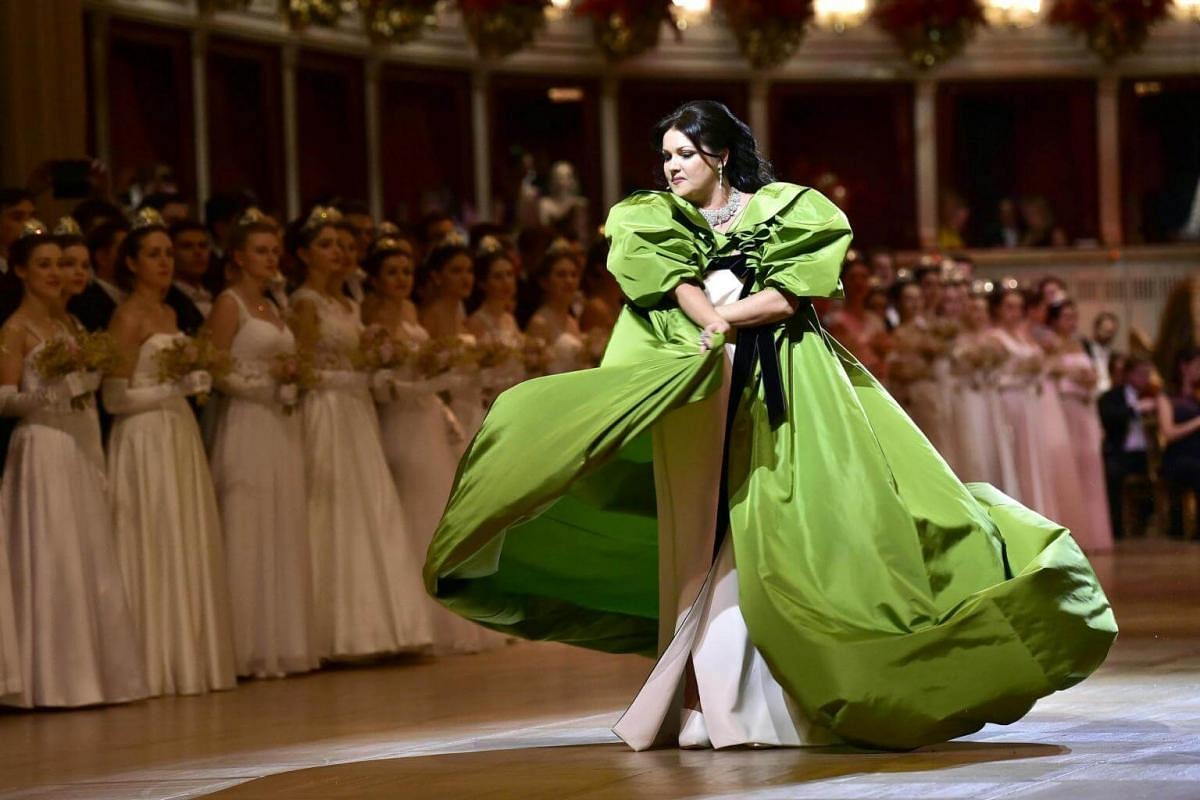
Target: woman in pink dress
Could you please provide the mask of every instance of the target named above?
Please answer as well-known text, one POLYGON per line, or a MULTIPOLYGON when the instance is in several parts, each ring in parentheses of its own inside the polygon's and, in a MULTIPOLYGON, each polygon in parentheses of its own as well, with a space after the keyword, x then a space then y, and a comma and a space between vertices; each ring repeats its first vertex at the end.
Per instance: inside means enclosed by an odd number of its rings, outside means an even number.
POLYGON ((1092 361, 1077 336, 1078 312, 1073 301, 1067 299, 1051 304, 1047 311, 1046 322, 1057 338, 1057 347, 1051 358, 1052 372, 1056 377, 1057 397, 1062 409, 1079 479, 1079 497, 1083 515, 1071 530, 1082 549, 1090 553, 1110 551, 1114 545, 1107 505, 1101 447, 1102 437, 1096 400, 1097 374, 1092 361))
POLYGON ((995 323, 989 334, 1007 351, 1007 356, 996 372, 995 384, 1002 416, 998 432, 1004 436, 1015 466, 1015 474, 998 487, 1007 494, 1051 519, 1057 519, 1055 499, 1052 493, 1043 457, 1044 419, 1041 413, 1040 396, 1044 357, 1042 350, 1026 329, 1026 299, 1018 288, 998 290, 991 298, 992 315, 995 323))

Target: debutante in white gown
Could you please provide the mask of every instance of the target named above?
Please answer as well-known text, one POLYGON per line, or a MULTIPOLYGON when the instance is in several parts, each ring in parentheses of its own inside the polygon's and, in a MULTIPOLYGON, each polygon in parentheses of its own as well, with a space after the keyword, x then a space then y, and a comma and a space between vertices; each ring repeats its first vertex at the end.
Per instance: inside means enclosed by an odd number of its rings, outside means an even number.
POLYGON ((421 575, 423 558, 418 558, 382 447, 379 423, 365 373, 350 370, 349 354, 358 346, 363 329, 357 305, 302 288, 292 295, 292 305, 309 301, 316 307, 320 337, 315 346, 322 386, 306 393, 302 403, 309 539, 312 558, 318 653, 327 658, 343 658, 421 649, 433 641, 421 575))
POLYGON ((1101 451, 1102 437, 1094 382, 1081 382, 1073 373, 1086 372, 1095 375, 1093 362, 1086 352, 1081 349, 1056 356, 1063 374, 1057 380, 1058 397, 1063 409, 1068 437, 1075 460, 1079 481, 1083 517, 1077 528, 1072 528, 1072 534, 1083 550, 1090 553, 1107 552, 1113 548, 1113 538, 1105 488, 1105 477, 1101 451))
POLYGON ((510 314, 499 317, 489 312, 486 307, 480 307, 471 316, 472 329, 480 346, 500 346, 510 349, 514 355, 503 363, 481 370, 481 382, 483 386, 483 405, 487 409, 499 394, 524 380, 526 376, 523 355, 525 339, 514 317, 510 314))
MULTIPOLYGON (((660 659, 639 693, 613 730, 634 749, 645 749, 662 736, 670 736, 679 730, 683 681, 688 661, 692 662, 703 713, 703 725, 712 748, 743 745, 792 746, 831 744, 839 740, 833 734, 812 724, 772 676, 769 667, 750 638, 738 604, 738 581, 731 536, 725 537, 715 563, 711 563, 720 481, 729 371, 735 346, 726 344, 726 377, 723 391, 706 400, 684 406, 665 417, 653 431, 655 486, 659 519, 660 659)), ((730 270, 714 270, 705 275, 705 291, 715 307, 736 301, 743 285, 730 270)), ((680 737, 680 746, 695 744, 695 716, 683 711, 690 719, 680 737)))
POLYGON ((1002 481, 999 488, 1011 497, 1051 519, 1059 520, 1057 500, 1053 495, 1044 450, 1046 440, 1045 423, 1041 401, 1043 352, 1037 344, 1019 339, 999 327, 989 332, 1008 350, 1008 358, 997 371, 996 384, 1002 415, 1000 431, 1004 436, 1013 455, 1015 474, 1002 481))
MULTIPOLYGON (((380 424, 385 454, 404 512, 405 524, 414 559, 422 563, 451 491, 463 437, 453 413, 438 396, 436 381, 417 381, 410 367, 390 372, 385 389, 376 394, 380 412, 380 424)), ((432 637, 431 651, 438 654, 477 652, 504 644, 504 637, 454 614, 426 594, 421 607, 428 618, 432 637)), ((397 339, 411 345, 421 345, 429 340, 428 333, 418 324, 402 320, 393 334, 397 339)))
POLYGON ((980 349, 988 335, 964 333, 956 341, 951 357, 955 381, 951 396, 954 407, 956 474, 963 482, 985 482, 997 486, 1018 486, 1011 439, 1005 430, 1004 415, 997 389, 998 366, 990 368, 980 365, 972 353, 980 349))
POLYGON ((141 345, 128 394, 140 397, 133 409, 110 402, 109 385, 105 386, 105 403, 116 416, 109 440, 108 464, 118 553, 128 595, 141 638, 141 647, 149 688, 153 694, 191 694, 234 687, 236 678, 229 598, 219 514, 210 472, 195 415, 178 389, 159 381, 157 356, 185 335, 155 332, 141 345))
MULTIPOLYGON (((85 407, 75 410, 69 401, 39 407, 21 418, 12 437, 3 478, 1 505, 8 552, 0 560, 10 567, 18 644, 13 638, 12 620, 0 610, 0 646, 4 655, 4 690, 14 693, 3 700, 22 707, 47 706, 70 707, 135 700, 149 695, 135 628, 114 549, 112 519, 108 500, 98 418, 93 399, 88 395, 85 407), (13 645, 19 646, 20 667, 13 673, 13 645)), ((20 392, 35 393, 44 385, 33 364, 42 343, 25 356, 20 392)), ((0 590, 8 589, 7 575, 0 575, 0 590)))
POLYGON ((276 356, 296 351, 292 330, 251 314, 236 291, 227 291, 239 307, 239 325, 230 349, 236 369, 219 385, 226 398, 215 428, 212 471, 224 528, 226 567, 233 608, 233 632, 238 676, 273 677, 310 670, 319 665, 313 617, 312 570, 308 537, 303 446, 301 414, 285 412, 271 370, 276 356))
POLYGON ((546 340, 546 374, 558 374, 578 370, 584 366, 585 341, 581 334, 557 323, 552 315, 544 315, 540 309, 531 318, 530 323, 540 319, 549 331, 546 340))
POLYGON ((16 621, 11 572, 8 557, 8 546, 9 538, 4 527, 0 525, 0 702, 6 702, 20 692, 22 686, 21 673, 22 665, 19 648, 19 637, 16 621))

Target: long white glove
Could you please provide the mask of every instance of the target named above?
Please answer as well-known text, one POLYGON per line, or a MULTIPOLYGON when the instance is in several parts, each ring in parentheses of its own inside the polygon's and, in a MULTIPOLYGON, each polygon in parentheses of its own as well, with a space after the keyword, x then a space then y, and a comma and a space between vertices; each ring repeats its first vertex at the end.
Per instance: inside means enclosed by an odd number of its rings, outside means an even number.
POLYGON ((62 379, 63 386, 70 399, 73 399, 93 393, 100 388, 102 380, 100 373, 92 371, 80 371, 69 374, 62 379))
POLYGON ((23 417, 42 409, 63 403, 71 399, 64 385, 60 381, 32 391, 20 392, 17 386, 11 385, 0 386, 0 415, 11 417, 23 417))
POLYGON ((109 378, 104 380, 102 386, 102 398, 105 408, 114 415, 136 413, 159 407, 166 400, 177 396, 181 397, 210 391, 212 385, 211 376, 206 372, 198 371, 189 374, 175 383, 161 383, 143 387, 131 387, 128 379, 120 378, 109 378))
POLYGON ((449 373, 430 380, 413 381, 403 379, 399 370, 379 370, 372 377, 372 392, 377 402, 381 404, 389 403, 399 399, 433 395, 440 391, 449 389, 451 384, 456 385, 458 378, 450 378, 449 373))

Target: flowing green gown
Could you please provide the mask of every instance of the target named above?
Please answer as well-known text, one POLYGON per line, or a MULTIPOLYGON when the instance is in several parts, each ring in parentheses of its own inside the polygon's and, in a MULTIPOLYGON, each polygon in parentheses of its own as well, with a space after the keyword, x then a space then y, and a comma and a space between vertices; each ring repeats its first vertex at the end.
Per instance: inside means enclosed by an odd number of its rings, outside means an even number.
MULTIPOLYGON (((1117 632, 1115 620, 1094 572, 1067 530, 984 484, 963 485, 879 382, 822 330, 809 305, 776 331, 787 417, 773 428, 758 379, 741 396, 729 443, 729 530, 738 567, 740 608, 753 641, 782 687, 810 719, 848 741, 877 748, 906 749, 965 735, 989 722, 1012 723, 1039 698, 1077 683, 1101 665, 1117 632)), ((605 232, 612 242, 608 265, 629 300, 599 368, 527 381, 500 395, 460 465, 452 496, 430 548, 424 572, 427 589, 453 611, 498 631, 538 640, 555 640, 604 651, 655 654, 658 638, 657 533, 650 430, 666 413, 720 390, 724 348, 698 353, 696 325, 671 303, 672 289, 682 281, 700 282, 712 259, 741 252, 755 270, 753 291, 771 287, 802 297, 835 296, 851 232, 844 214, 815 190, 776 182, 758 191, 730 232, 715 233, 692 205, 668 192, 637 192, 611 209, 605 232)))

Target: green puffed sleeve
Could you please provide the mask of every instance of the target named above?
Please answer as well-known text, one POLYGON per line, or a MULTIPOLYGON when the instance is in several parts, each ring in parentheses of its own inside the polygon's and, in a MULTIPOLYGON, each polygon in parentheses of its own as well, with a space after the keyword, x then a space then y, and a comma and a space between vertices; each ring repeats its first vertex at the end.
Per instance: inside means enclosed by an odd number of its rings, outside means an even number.
POLYGON ((845 254, 852 240, 852 232, 846 216, 834 203, 814 189, 806 188, 798 191, 783 205, 766 225, 769 234, 761 246, 759 266, 762 284, 801 297, 822 297, 841 296, 840 273, 845 254))
POLYGON ((706 249, 705 241, 688 222, 674 201, 660 192, 636 192, 612 208, 605 224, 605 235, 611 245, 606 266, 619 284, 625 296, 637 306, 648 308, 658 305, 662 298, 683 282, 702 282, 706 249))

